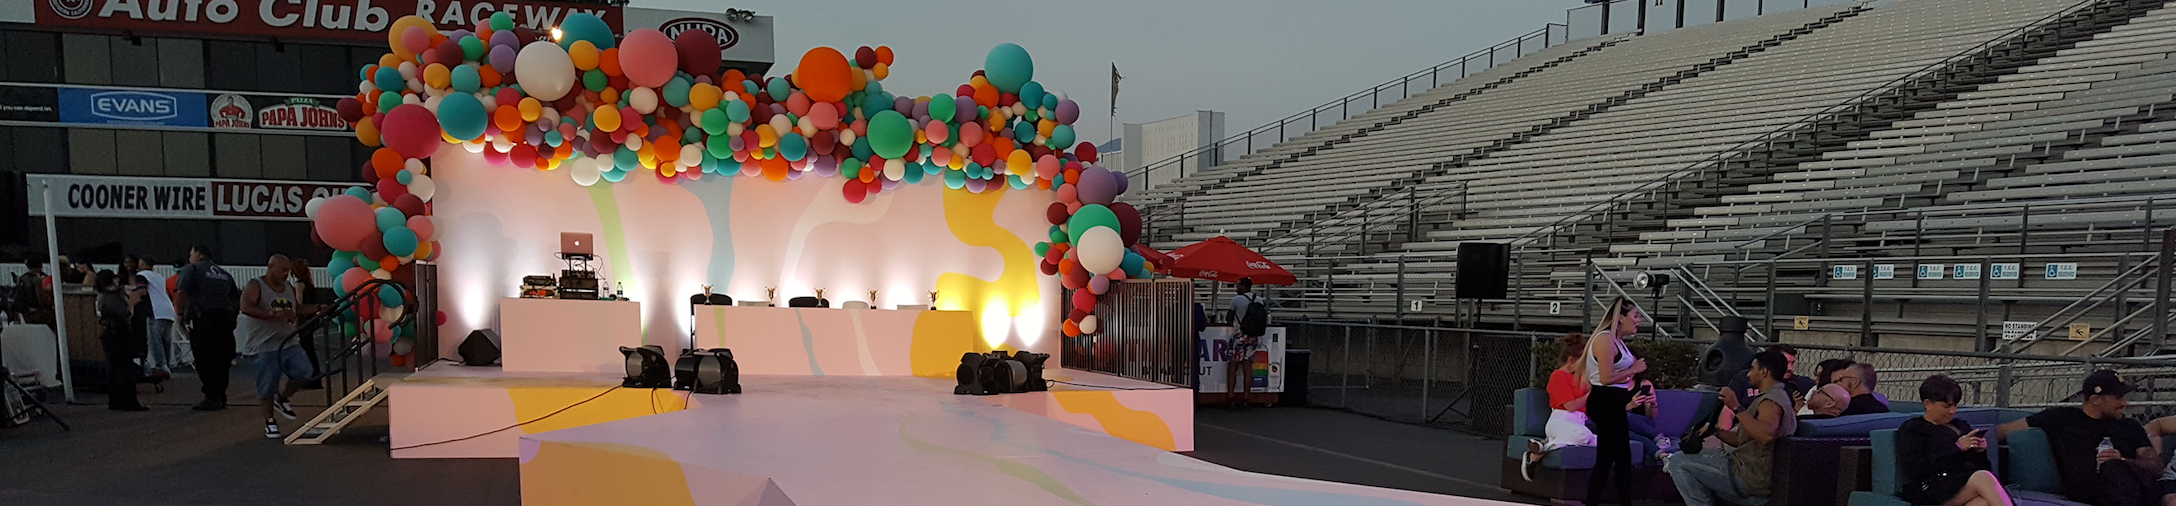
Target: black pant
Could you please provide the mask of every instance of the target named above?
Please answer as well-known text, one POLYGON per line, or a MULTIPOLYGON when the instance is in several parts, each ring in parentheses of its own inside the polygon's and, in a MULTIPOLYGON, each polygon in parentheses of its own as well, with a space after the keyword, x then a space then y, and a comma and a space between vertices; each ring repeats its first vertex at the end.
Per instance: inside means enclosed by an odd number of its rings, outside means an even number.
POLYGON ((1586 407, 1597 438, 1597 457, 1588 487, 1585 504, 1592 505, 1602 504, 1604 485, 1613 472, 1621 504, 1630 504, 1633 479, 1628 417, 1625 409, 1633 397, 1627 389, 1605 386, 1596 386, 1591 389, 1586 407))
POLYGON ((211 314, 192 317, 189 332, 195 367, 202 383, 202 392, 206 401, 223 405, 226 401, 230 377, 231 364, 236 355, 235 340, 236 315, 231 314, 211 314))
POLYGON ((2096 506, 2156 506, 2160 504, 2161 491, 2155 473, 2137 468, 2124 460, 2112 460, 2098 465, 2097 496, 2089 502, 2096 506))
POLYGON ((132 361, 139 356, 136 351, 143 348, 140 333, 132 343, 125 324, 118 327, 108 327, 101 335, 101 343, 106 359, 107 374, 105 380, 109 408, 121 408, 138 406, 136 386, 141 366, 132 361))

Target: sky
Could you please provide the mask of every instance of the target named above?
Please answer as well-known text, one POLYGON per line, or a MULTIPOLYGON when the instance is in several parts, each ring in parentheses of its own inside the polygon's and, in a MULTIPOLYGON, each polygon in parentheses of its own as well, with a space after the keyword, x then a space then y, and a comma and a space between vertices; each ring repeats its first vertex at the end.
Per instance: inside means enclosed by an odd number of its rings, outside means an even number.
POLYGON ((810 47, 831 46, 849 55, 859 46, 889 45, 896 53, 884 89, 906 97, 950 93, 980 67, 991 46, 1008 42, 1024 46, 1035 59, 1035 80, 1079 103, 1083 114, 1074 126, 1080 139, 1101 144, 1106 136, 1112 64, 1123 74, 1116 121, 1139 123, 1209 110, 1226 112, 1226 135, 1234 135, 1345 96, 1564 21, 1567 9, 1583 5, 1577 0, 1355 0, 1344 2, 1273 0, 1130 0, 1057 2, 1037 0, 934 0, 845 2, 813 0, 634 0, 632 6, 720 12, 735 7, 775 18, 776 74, 790 71, 810 47))

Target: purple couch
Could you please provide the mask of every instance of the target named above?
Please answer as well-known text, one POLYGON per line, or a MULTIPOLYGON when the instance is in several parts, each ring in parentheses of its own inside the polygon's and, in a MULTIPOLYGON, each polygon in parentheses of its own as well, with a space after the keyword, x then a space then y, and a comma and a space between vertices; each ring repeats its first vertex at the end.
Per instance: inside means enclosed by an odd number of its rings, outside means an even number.
MULTIPOLYGON (((1531 470, 1534 480, 1523 480, 1519 469, 1529 440, 1546 440, 1545 426, 1550 413, 1546 391, 1529 388, 1514 392, 1512 415, 1512 435, 1507 436, 1499 483, 1502 488, 1519 493, 1560 500, 1586 501, 1586 490, 1593 473, 1597 450, 1593 447, 1570 447, 1553 451, 1531 470)), ((1714 394, 1679 390, 1657 390, 1660 417, 1656 421, 1657 429, 1669 438, 1680 438, 1703 402, 1715 402, 1714 394)), ((1656 450, 1633 440, 1634 495, 1639 499, 1669 502, 1679 499, 1673 484, 1652 456, 1656 450)))

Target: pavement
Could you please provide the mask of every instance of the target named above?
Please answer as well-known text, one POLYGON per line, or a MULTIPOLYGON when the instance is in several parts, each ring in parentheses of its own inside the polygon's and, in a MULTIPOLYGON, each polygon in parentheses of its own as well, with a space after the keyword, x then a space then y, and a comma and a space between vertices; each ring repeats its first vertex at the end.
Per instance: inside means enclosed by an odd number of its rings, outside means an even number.
MULTIPOLYGON (((419 505, 511 505, 519 503, 518 468, 514 459, 397 460, 387 457, 385 407, 379 407, 321 446, 288 446, 264 437, 246 366, 236 368, 230 409, 201 413, 188 408, 198 399, 196 379, 185 373, 167 383, 164 394, 139 385, 148 412, 106 411, 102 393, 78 392, 79 405, 51 406, 72 431, 44 419, 0 433, 0 504, 76 505, 224 504, 419 505)), ((1305 408, 1259 408, 1235 411, 1206 408, 1197 412, 1196 458, 1247 471, 1478 498, 1540 504, 1540 498, 1516 496, 1494 487, 1502 441, 1457 431, 1403 424, 1337 410, 1305 408)), ((306 418, 326 404, 323 392, 307 391, 296 397, 296 407, 306 418)), ((297 430, 303 420, 283 421, 284 430, 297 430)))

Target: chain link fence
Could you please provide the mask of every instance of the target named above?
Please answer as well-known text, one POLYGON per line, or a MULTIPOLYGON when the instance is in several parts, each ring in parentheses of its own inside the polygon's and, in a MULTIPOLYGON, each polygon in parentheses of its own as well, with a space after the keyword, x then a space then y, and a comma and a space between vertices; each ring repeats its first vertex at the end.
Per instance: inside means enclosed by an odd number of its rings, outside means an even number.
MULTIPOLYGON (((1310 350, 1309 401, 1314 406, 1336 408, 1403 423, 1464 428, 1485 433, 1508 433, 1513 391, 1542 385, 1559 360, 1558 333, 1298 321, 1278 321, 1287 331, 1290 350, 1310 350)), ((1841 357, 1872 364, 1876 370, 1876 390, 1896 402, 1916 402, 1919 382, 1935 374, 1948 374, 1965 388, 1964 404, 2029 409, 2079 404, 2073 396, 2089 371, 2114 368, 2140 389, 2130 396, 2131 416, 2148 418, 2176 414, 2176 357, 2122 359, 1994 354, 1792 344, 1799 350, 1797 372, 1810 375, 1820 361, 1841 357)), ((1630 345, 1651 363, 1650 377, 1664 388, 1691 388, 1698 356, 1711 341, 1634 339, 1630 345)))

